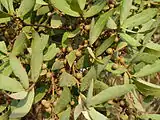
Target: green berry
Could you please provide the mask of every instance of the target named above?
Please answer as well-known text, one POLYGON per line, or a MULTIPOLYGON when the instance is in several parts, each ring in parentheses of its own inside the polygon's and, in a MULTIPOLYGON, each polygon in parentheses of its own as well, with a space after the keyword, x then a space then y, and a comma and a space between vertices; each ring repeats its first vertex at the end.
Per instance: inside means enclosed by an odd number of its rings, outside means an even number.
POLYGON ((83 77, 82 73, 76 73, 76 77, 77 79, 81 79, 83 77))

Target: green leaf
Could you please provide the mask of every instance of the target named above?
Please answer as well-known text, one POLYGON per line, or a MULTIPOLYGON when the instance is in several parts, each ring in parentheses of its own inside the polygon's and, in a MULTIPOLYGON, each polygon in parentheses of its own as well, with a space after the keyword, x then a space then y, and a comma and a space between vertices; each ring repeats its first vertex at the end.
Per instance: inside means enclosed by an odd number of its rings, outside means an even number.
POLYGON ((3 54, 7 54, 7 49, 6 45, 4 41, 0 41, 0 52, 5 53, 3 54))
POLYGON ((148 119, 153 120, 160 120, 160 115, 158 114, 145 114, 138 117, 145 120, 150 120, 148 119))
POLYGON ((80 88, 81 91, 85 91, 89 86, 93 78, 94 81, 96 78, 96 71, 94 67, 92 66, 88 72, 81 80, 82 82, 80 88))
POLYGON ((10 118, 20 118, 25 116, 30 110, 32 106, 34 98, 34 89, 32 89, 28 94, 28 95, 25 99, 21 100, 20 101, 17 105, 15 109, 13 109, 10 115, 10 118))
POLYGON ((63 61, 58 60, 57 62, 56 60, 52 66, 52 70, 55 71, 53 70, 58 70, 64 67, 64 65, 63 61))
POLYGON ((86 17, 91 17, 97 14, 104 8, 106 4, 106 0, 96 0, 96 2, 92 5, 90 9, 85 12, 84 11, 83 17, 88 18, 86 17))
POLYGON ((0 111, 1 115, 0 116, 0 120, 9 120, 10 108, 8 105, 4 104, 0 105, 0 111))
POLYGON ((76 54, 75 56, 76 51, 71 51, 67 56, 66 54, 66 59, 70 67, 72 67, 73 64, 76 58, 76 54))
POLYGON ((111 69, 113 68, 112 67, 114 63, 112 62, 111 62, 107 64, 105 69, 110 72, 114 74, 119 75, 127 71, 127 70, 124 66, 120 66, 120 64, 116 70, 111 69))
POLYGON ((51 4, 53 5, 58 9, 66 14, 71 16, 78 17, 80 16, 78 12, 72 10, 70 6, 70 4, 67 4, 69 3, 65 0, 51 0, 51 4))
POLYGON ((7 95, 12 98, 12 99, 21 100, 25 98, 27 96, 28 92, 24 91, 20 91, 20 92, 9 94, 7 95))
POLYGON ((7 76, 5 76, 1 74, 0 75, 0 89, 12 92, 17 92, 24 91, 24 89, 20 83, 21 82, 19 82, 15 79, 13 79, 7 76))
POLYGON ((22 17, 32 10, 33 9, 36 2, 36 0, 22 0, 22 1, 19 8, 18 7, 17 15, 18 17, 22 17))
POLYGON ((158 61, 154 61, 156 62, 154 63, 153 64, 144 66, 141 70, 133 75, 135 77, 141 77, 149 75, 160 71, 160 66, 159 68, 160 63, 160 60, 156 60, 158 61))
POLYGON ((114 20, 110 17, 109 18, 109 19, 107 23, 107 28, 112 29, 117 29, 117 25, 114 20))
POLYGON ((60 82, 59 83, 61 87, 66 86, 71 87, 69 86, 74 86, 76 83, 77 79, 73 76, 70 74, 66 72, 63 72, 60 77, 60 82))
POLYGON ((24 48, 28 47, 27 46, 27 42, 26 44, 27 40, 27 38, 24 32, 21 32, 14 43, 13 49, 12 50, 12 54, 14 54, 16 56, 20 54, 22 51, 23 53, 24 48))
POLYGON ((90 100, 93 96, 93 91, 94 85, 94 81, 93 78, 90 84, 87 96, 87 102, 90 101, 90 100))
POLYGON ((41 38, 42 46, 42 50, 44 50, 49 40, 49 35, 43 34, 41 34, 41 38))
POLYGON ((6 18, 11 17, 11 15, 7 13, 0 10, 0 18, 6 18))
POLYGON ((96 56, 102 55, 101 54, 105 51, 106 51, 108 47, 110 47, 114 41, 116 36, 112 36, 110 37, 103 42, 96 50, 96 56))
POLYGON ((12 72, 12 69, 10 65, 9 65, 5 66, 6 67, 2 70, 2 74, 6 76, 10 76, 12 72))
POLYGON ((13 5, 13 0, 0 0, 2 5, 5 7, 9 14, 13 14, 14 10, 13 5))
POLYGON ((58 15, 56 14, 52 16, 51 21, 51 27, 53 28, 57 28, 61 27, 63 23, 62 22, 61 17, 58 15))
POLYGON ((56 107, 55 105, 54 111, 56 114, 62 112, 66 107, 67 109, 67 106, 71 100, 71 94, 69 88, 65 87, 64 88, 60 97, 58 101, 57 102, 56 107))
POLYGON ((74 11, 78 12, 80 14, 84 13, 83 12, 80 7, 79 2, 78 0, 72 0, 70 4, 71 9, 74 11))
POLYGON ((79 5, 82 11, 85 7, 86 1, 87 0, 78 0, 79 5))
POLYGON ((141 44, 140 45, 139 41, 136 40, 132 37, 127 34, 123 33, 120 33, 120 35, 121 39, 125 40, 128 44, 134 47, 140 46, 141 44))
POLYGON ((110 88, 104 90, 95 96, 93 97, 92 98, 88 103, 88 106, 92 106, 103 103, 111 99, 122 96, 123 95, 124 95, 135 88, 136 87, 132 84, 128 84, 124 85, 119 85, 111 87, 108 87, 110 88))
POLYGON ((118 51, 124 48, 128 45, 126 42, 119 42, 117 46, 116 51, 118 51))
POLYGON ((60 120, 70 120, 71 108, 72 107, 68 107, 65 111, 62 112, 58 115, 60 120))
POLYGON ((75 108, 74 113, 74 120, 78 120, 77 119, 83 110, 83 108, 82 104, 78 104, 75 108))
POLYGON ((134 82, 139 91, 141 91, 143 94, 148 95, 152 95, 158 97, 160 97, 160 86, 158 85, 153 84, 140 79, 136 79, 138 80, 134 80, 134 82))
POLYGON ((112 16, 112 15, 114 11, 114 9, 111 10, 101 15, 91 30, 90 29, 90 33, 89 40, 91 46, 98 38, 106 24, 106 23, 110 16, 112 16))
POLYGON ((44 5, 48 5, 48 3, 47 3, 42 0, 36 0, 36 4, 44 5))
POLYGON ((89 113, 89 114, 92 119, 93 120, 108 120, 108 118, 99 112, 97 111, 92 107, 91 108, 90 107, 88 111, 89 113))
POLYGON ((132 6, 132 1, 134 0, 122 0, 122 3, 120 13, 120 24, 122 25, 125 20, 126 20, 130 13, 130 10, 132 6))
POLYGON ((56 48, 56 44, 51 44, 48 48, 48 50, 44 56, 43 59, 44 61, 48 61, 54 58, 59 51, 60 51, 59 48, 56 48))
POLYGON ((158 56, 152 54, 146 53, 143 53, 139 54, 135 59, 134 58, 132 62, 136 62, 134 63, 141 62, 150 63, 154 63, 158 58, 158 56))
POLYGON ((44 6, 40 7, 37 11, 37 16, 42 15, 44 15, 49 12, 49 7, 47 6, 44 6))
POLYGON ((137 26, 145 23, 152 19, 157 13, 159 11, 155 8, 149 8, 142 11, 142 12, 130 17, 123 22, 122 27, 123 28, 129 28, 137 26))
POLYGON ((28 89, 29 87, 29 81, 27 73, 23 67, 19 59, 17 59, 17 57, 13 55, 11 55, 9 56, 10 60, 10 64, 12 68, 13 72, 20 80, 20 81, 25 89, 28 89))
POLYGON ((160 51, 160 44, 154 43, 151 41, 150 42, 146 44, 146 47, 153 50, 158 51, 160 51))
POLYGON ((31 63, 31 79, 35 82, 36 82, 38 78, 40 73, 41 67, 43 60, 43 51, 41 42, 41 38, 40 37, 36 31, 33 31, 33 38, 31 46, 32 50, 31 63))

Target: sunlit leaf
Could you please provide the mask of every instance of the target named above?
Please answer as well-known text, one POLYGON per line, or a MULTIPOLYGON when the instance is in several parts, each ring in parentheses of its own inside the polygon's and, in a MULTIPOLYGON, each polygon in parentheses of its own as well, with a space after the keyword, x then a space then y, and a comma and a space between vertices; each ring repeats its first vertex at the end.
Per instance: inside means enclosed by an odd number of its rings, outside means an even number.
POLYGON ((88 103, 88 106, 93 106, 99 104, 100 104, 114 98, 119 97, 126 94, 127 93, 135 88, 136 87, 132 84, 128 84, 124 85, 119 85, 111 87, 108 87, 110 88, 104 90, 95 96, 94 95, 88 103))
POLYGON ((106 24, 107 21, 112 14, 113 14, 114 10, 114 9, 111 10, 101 15, 97 21, 96 22, 92 29, 91 28, 90 33, 89 40, 91 46, 98 38, 106 24))
POLYGON ((17 92, 24 91, 24 89, 20 83, 21 82, 19 82, 15 79, 13 79, 7 76, 5 76, 1 74, 0 75, 0 89, 12 92, 17 92))
POLYGON ((29 81, 28 76, 26 71, 23 67, 19 59, 17 59, 17 57, 13 55, 10 55, 9 59, 10 57, 10 64, 12 68, 13 72, 20 80, 20 81, 25 89, 28 89, 29 87, 29 81))
POLYGON ((15 109, 13 109, 10 115, 10 118, 20 118, 25 116, 30 110, 32 106, 34 98, 34 89, 32 89, 28 94, 28 95, 25 99, 21 100, 20 100, 15 109))
POLYGON ((43 60, 43 51, 41 43, 41 39, 37 32, 35 31, 33 31, 33 38, 31 46, 32 50, 31 63, 31 77, 34 82, 36 82, 38 78, 40 73, 41 67, 43 60))
POLYGON ((83 17, 88 18, 86 17, 91 17, 97 14, 104 8, 106 4, 106 0, 96 0, 96 1, 91 7, 88 11, 84 12, 83 17))
POLYGON ((48 48, 48 50, 44 56, 43 59, 44 61, 48 61, 54 58, 59 51, 60 51, 59 48, 56 47, 56 44, 51 44, 48 48))
POLYGON ((65 111, 62 112, 58 115, 60 120, 70 120, 71 108, 72 107, 68 107, 65 111))
POLYGON ((26 95, 27 97, 28 92, 24 91, 19 92, 10 94, 8 94, 8 96, 14 99, 21 100, 21 99, 25 99, 26 95))
POLYGON ((157 13, 159 11, 155 8, 149 8, 147 9, 142 11, 142 12, 128 18, 129 19, 124 20, 123 25, 122 23, 122 28, 128 28, 137 26, 145 23, 152 19, 157 13))
POLYGON ((76 51, 71 51, 67 56, 66 54, 66 59, 70 67, 72 67, 73 64, 76 58, 76 54, 75 56, 76 51))
POLYGON ((17 12, 17 16, 19 17, 23 17, 25 15, 33 9, 36 2, 36 0, 22 0, 22 1, 19 8, 17 12))
POLYGON ((159 68, 160 62, 160 60, 156 60, 158 61, 154 61, 156 62, 154 63, 153 64, 144 66, 140 71, 134 74, 135 77, 141 77, 149 75, 160 71, 160 66, 159 68))

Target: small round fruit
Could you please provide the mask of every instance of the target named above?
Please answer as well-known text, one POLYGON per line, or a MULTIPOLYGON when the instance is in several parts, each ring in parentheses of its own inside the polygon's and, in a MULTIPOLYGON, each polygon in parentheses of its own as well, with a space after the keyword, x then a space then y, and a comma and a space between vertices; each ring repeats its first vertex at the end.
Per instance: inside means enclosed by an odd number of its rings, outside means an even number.
POLYGON ((47 72, 46 76, 47 78, 51 78, 52 77, 52 73, 51 72, 47 72))
POLYGON ((51 105, 49 101, 46 101, 46 103, 44 105, 45 108, 49 108, 51 105))
POLYGON ((108 48, 106 51, 108 55, 109 53, 109 55, 113 54, 113 49, 112 48, 108 48))
POLYGON ((47 102, 44 98, 41 102, 42 105, 46 104, 46 102, 47 102))
POLYGON ((82 73, 76 73, 76 77, 77 79, 81 79, 83 77, 82 73))
POLYGON ((50 106, 49 108, 45 109, 46 112, 51 113, 52 110, 50 106))
POLYGON ((90 30, 90 25, 85 25, 85 30, 90 30))
POLYGON ((67 49, 68 52, 71 52, 73 49, 70 45, 67 49))
POLYGON ((123 100, 121 100, 120 103, 121 106, 125 106, 125 101, 123 100))
POLYGON ((114 70, 118 69, 118 64, 113 64, 112 67, 113 71, 114 70))
POLYGON ((52 16, 52 13, 50 11, 47 15, 48 17, 52 16))
POLYGON ((124 57, 120 57, 119 61, 122 63, 125 63, 125 61, 124 57))
POLYGON ((63 48, 61 49, 64 54, 66 52, 66 48, 63 48))
POLYGON ((72 105, 76 104, 75 103, 73 100, 69 103, 72 105))
POLYGON ((79 50, 77 50, 75 54, 78 58, 79 57, 82 55, 82 52, 79 50))
POLYGON ((119 38, 117 36, 114 41, 115 42, 117 43, 119 40, 119 38))
POLYGON ((42 64, 42 68, 43 70, 47 68, 47 65, 46 64, 42 64))

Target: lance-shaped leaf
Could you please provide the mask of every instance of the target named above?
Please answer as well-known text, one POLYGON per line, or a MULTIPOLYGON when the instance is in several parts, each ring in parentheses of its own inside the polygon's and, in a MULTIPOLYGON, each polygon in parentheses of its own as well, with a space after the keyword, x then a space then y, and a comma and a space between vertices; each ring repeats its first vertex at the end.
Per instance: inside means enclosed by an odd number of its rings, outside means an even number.
POLYGON ((32 50, 31 63, 31 79, 35 82, 36 82, 38 78, 40 73, 41 67, 43 60, 43 51, 41 43, 41 39, 37 32, 35 31, 33 31, 33 38, 31 46, 32 50))
POLYGON ((48 61, 54 58, 59 51, 60 51, 59 48, 56 48, 56 44, 51 44, 48 48, 48 50, 46 54, 44 55, 43 59, 44 61, 48 61))
POLYGON ((124 33, 120 33, 120 35, 121 39, 125 40, 128 44, 134 47, 135 47, 142 45, 138 42, 140 41, 135 40, 134 38, 129 35, 124 33))
POLYGON ((71 108, 72 107, 68 107, 65 111, 62 112, 58 115, 60 120, 70 120, 71 108))
POLYGON ((101 54, 105 51, 106 51, 108 47, 110 47, 114 41, 116 36, 112 36, 110 37, 103 42, 96 50, 96 56, 102 55, 101 54))
POLYGON ((13 5, 13 0, 0 0, 2 5, 5 7, 9 14, 13 14, 14 10, 13 5))
POLYGON ((14 99, 19 100, 25 99, 26 95, 27 97, 28 92, 24 91, 20 91, 20 92, 9 94, 7 95, 10 97, 14 99))
POLYGON ((145 23, 152 19, 157 13, 158 11, 158 9, 154 8, 149 8, 147 9, 142 11, 142 12, 130 17, 123 22, 122 27, 123 28, 128 28, 137 26, 145 23))
POLYGON ((0 75, 0 89, 12 92, 17 92, 24 91, 24 89, 20 82, 19 82, 15 79, 13 79, 7 76, 5 76, 1 74, 0 75))
MULTIPOLYGON (((158 114, 145 114, 138 117, 145 120, 150 120, 148 119, 153 120, 160 120, 160 115, 158 114)), ((160 2, 160 1, 159 0, 159 2, 160 2)))
POLYGON ((86 1, 87 0, 78 0, 79 5, 82 11, 85 7, 86 1))
POLYGON ((113 14, 114 10, 115 9, 113 9, 109 11, 103 14, 102 14, 93 27, 90 31, 90 33, 89 40, 91 46, 98 38, 106 24, 107 21, 109 17, 113 14))
POLYGON ((104 90, 95 96, 93 97, 92 98, 88 103, 88 106, 92 106, 103 103, 111 99, 122 96, 123 95, 124 95, 135 88, 136 87, 132 84, 128 84, 124 85, 119 85, 111 87, 108 87, 110 88, 104 90))
POLYGON ((0 111, 1 115, 0 116, 0 120, 9 120, 10 108, 11 107, 6 104, 2 104, 1 106, 0 104, 0 111))
POLYGON ((90 70, 88 72, 81 80, 82 82, 80 88, 81 91, 85 91, 89 86, 93 78, 94 81, 96 78, 96 69, 92 66, 90 70))
POLYGON ((22 52, 27 45, 26 44, 27 38, 24 32, 21 32, 17 38, 15 42, 12 50, 12 54, 16 55, 16 56, 22 52))
POLYGON ((0 10, 0 18, 6 18, 11 17, 11 15, 7 13, 0 10))
POLYGON ((80 7, 79 2, 78 0, 72 0, 70 4, 71 9, 74 11, 78 12, 80 14, 84 13, 83 12, 80 7))
POLYGON ((17 12, 17 16, 19 17, 23 17, 25 15, 33 9, 36 2, 36 0, 22 0, 22 1, 19 8, 17 12))
POLYGON ((5 53, 3 54, 7 54, 7 49, 6 45, 4 41, 0 41, 0 52, 5 53))
POLYGON ((58 101, 57 102, 56 106, 55 106, 54 110, 56 114, 62 112, 67 106, 71 100, 71 94, 69 88, 65 87, 64 88, 60 97, 58 101))
POLYGON ((89 108, 88 112, 89 114, 92 119, 93 120, 108 120, 108 118, 99 112, 97 111, 92 107, 90 108, 89 108))
POLYGON ((128 16, 129 16, 131 7, 132 7, 132 0, 122 0, 122 3, 120 13, 120 24, 122 25, 124 21, 124 19, 125 21, 128 16))
POLYGON ((51 0, 51 4, 61 11, 68 15, 76 17, 79 17, 81 15, 77 12, 72 10, 70 6, 69 2, 68 2, 65 0, 51 0))
POLYGON ((97 14, 104 8, 106 4, 106 0, 96 0, 96 2, 92 5, 90 9, 85 12, 84 13, 83 17, 88 18, 86 17, 91 17, 97 14))
POLYGON ((148 48, 156 51, 160 51, 160 44, 155 43, 151 41, 152 42, 147 43, 146 46, 148 48))
POLYGON ((160 62, 160 60, 156 60, 158 61, 154 61, 156 62, 154 63, 153 64, 144 66, 140 71, 134 74, 135 77, 141 77, 149 75, 160 71, 160 66, 159 68, 160 62))
POLYGON ((9 56, 10 60, 10 64, 14 73, 20 80, 20 81, 25 89, 28 89, 29 87, 29 80, 27 74, 27 73, 23 67, 19 59, 17 59, 17 57, 13 55, 11 55, 9 56))
POLYGON ((28 94, 28 96, 24 99, 19 101, 19 102, 16 107, 16 108, 13 109, 10 115, 10 118, 20 118, 25 116, 30 110, 32 106, 34 98, 34 89, 32 89, 28 94))
POLYGON ((140 79, 136 79, 138 80, 134 80, 134 82, 139 91, 143 93, 145 95, 152 95, 158 97, 160 97, 160 86, 158 85, 153 84, 140 79))

